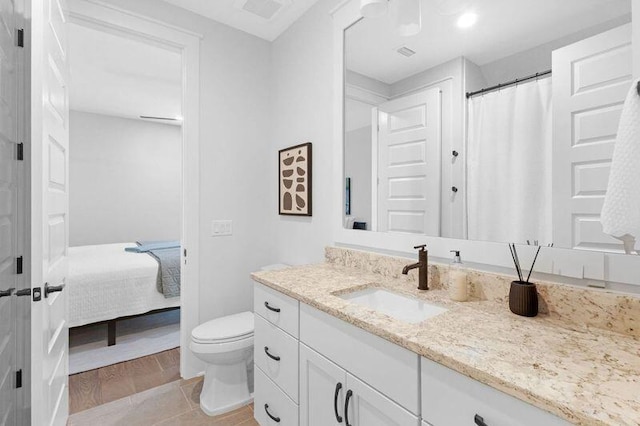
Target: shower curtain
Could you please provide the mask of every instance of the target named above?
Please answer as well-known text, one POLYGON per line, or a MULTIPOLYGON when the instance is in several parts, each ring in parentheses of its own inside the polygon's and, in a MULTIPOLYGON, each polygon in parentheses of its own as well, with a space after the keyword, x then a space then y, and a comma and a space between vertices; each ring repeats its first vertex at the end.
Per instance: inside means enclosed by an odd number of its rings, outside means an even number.
POLYGON ((467 222, 468 238, 472 240, 525 243, 529 239, 532 245, 536 239, 541 244, 552 243, 552 178, 551 152, 552 146, 551 77, 522 84, 469 99, 468 106, 467 185, 467 222))

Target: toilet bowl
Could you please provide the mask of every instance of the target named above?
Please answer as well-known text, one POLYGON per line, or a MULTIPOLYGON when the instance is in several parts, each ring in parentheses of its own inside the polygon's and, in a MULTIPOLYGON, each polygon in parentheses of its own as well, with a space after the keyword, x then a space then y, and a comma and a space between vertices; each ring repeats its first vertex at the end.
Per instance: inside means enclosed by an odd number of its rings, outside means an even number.
POLYGON ((254 397, 250 394, 247 373, 247 366, 250 362, 253 354, 254 326, 254 317, 252 312, 244 312, 208 321, 194 328, 191 334, 190 348, 196 357, 206 363, 206 367, 203 386, 200 398, 200 406, 203 412, 210 416, 222 414, 250 403, 254 397))

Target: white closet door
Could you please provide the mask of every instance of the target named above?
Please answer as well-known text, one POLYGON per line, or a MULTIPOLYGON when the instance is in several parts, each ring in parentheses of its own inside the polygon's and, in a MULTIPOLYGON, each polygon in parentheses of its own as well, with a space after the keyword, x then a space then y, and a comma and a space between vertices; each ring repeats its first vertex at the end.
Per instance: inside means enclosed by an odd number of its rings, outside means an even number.
POLYGON ((42 299, 32 304, 32 412, 33 424, 58 426, 66 425, 68 414, 68 317, 66 292, 63 287, 66 283, 68 242, 68 153, 69 131, 67 33, 64 0, 45 0, 33 2, 32 19, 32 99, 31 111, 32 133, 32 250, 34 287, 42 286, 42 299))
POLYGON ((383 103, 378 108, 378 212, 377 219, 378 231, 390 231, 423 234, 434 236, 440 236, 441 164, 441 104, 439 87, 383 103))
POLYGON ((16 391, 15 387, 16 361, 16 303, 15 290, 17 286, 16 268, 18 219, 17 208, 17 109, 17 75, 15 5, 12 0, 5 0, 0 11, 0 84, 0 155, 0 425, 12 426, 16 424, 16 391))
POLYGON ((600 221, 600 213, 603 206, 619 120, 624 101, 632 81, 632 62, 631 23, 554 51, 553 61, 553 239, 557 247, 617 251, 623 249, 619 241, 603 233, 600 221))

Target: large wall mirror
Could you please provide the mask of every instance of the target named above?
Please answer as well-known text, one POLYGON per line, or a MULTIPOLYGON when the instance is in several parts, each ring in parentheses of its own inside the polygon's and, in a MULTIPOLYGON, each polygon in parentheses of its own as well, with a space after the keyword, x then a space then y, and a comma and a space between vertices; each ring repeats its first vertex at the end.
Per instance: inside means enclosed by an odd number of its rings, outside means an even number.
MULTIPOLYGON (((603 232, 600 217, 607 189, 614 145, 623 104, 633 81, 632 60, 631 0, 423 0, 420 13, 398 9, 398 0, 390 0, 387 13, 378 17, 362 18, 344 31, 344 185, 343 226, 348 229, 496 242, 509 242, 618 253, 625 253, 623 242, 603 232)), ((640 249, 639 243, 626 249, 627 253, 640 249)))

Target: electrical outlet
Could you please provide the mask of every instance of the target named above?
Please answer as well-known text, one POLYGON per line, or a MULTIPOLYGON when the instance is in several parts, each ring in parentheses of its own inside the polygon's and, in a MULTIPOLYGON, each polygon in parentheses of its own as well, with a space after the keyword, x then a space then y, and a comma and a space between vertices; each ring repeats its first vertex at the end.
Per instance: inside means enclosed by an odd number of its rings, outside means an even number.
POLYGON ((211 235, 215 237, 222 236, 228 236, 232 235, 232 220, 213 220, 211 227, 211 235))

